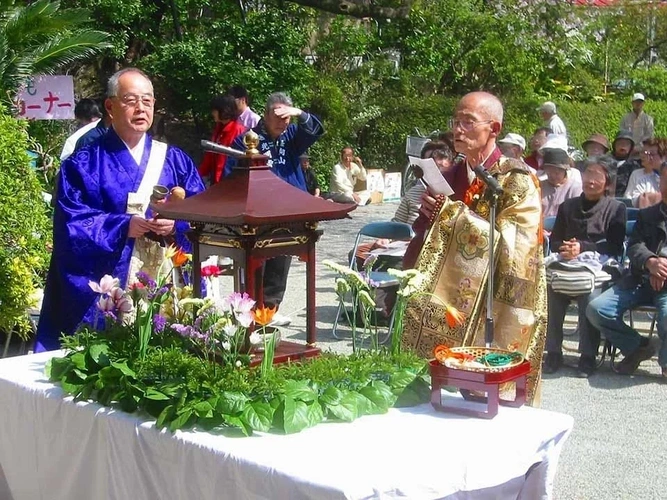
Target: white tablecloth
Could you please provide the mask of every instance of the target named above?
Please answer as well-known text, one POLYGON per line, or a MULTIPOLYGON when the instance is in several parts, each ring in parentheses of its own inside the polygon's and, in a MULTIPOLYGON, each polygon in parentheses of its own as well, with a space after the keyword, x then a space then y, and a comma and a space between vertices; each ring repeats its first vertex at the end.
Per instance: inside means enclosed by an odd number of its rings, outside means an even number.
POLYGON ((61 389, 47 381, 42 371, 52 352, 0 360, 0 500, 93 500, 280 499, 330 499, 407 498, 411 499, 518 498, 533 500, 549 497, 560 450, 573 425, 571 416, 530 408, 502 408, 494 420, 484 420, 434 412, 430 404, 408 409, 392 409, 388 414, 364 417, 352 423, 324 423, 295 435, 264 434, 247 438, 236 438, 202 432, 159 432, 147 418, 63 397, 61 389))

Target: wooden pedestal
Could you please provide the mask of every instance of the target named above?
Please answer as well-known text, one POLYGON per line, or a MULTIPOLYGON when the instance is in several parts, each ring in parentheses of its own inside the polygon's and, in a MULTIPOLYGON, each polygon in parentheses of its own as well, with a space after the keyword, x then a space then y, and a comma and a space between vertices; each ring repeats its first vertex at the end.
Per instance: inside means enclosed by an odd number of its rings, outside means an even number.
POLYGON ((526 400, 526 377, 530 370, 530 363, 525 360, 520 364, 503 371, 487 373, 451 368, 446 367, 436 360, 430 360, 430 369, 432 384, 431 402, 435 410, 491 419, 497 415, 499 405, 518 407, 522 406, 526 400), (457 387, 466 399, 486 404, 486 411, 481 411, 443 403, 441 391, 443 387, 457 387), (509 382, 516 382, 516 398, 512 401, 501 399, 499 393, 500 385, 509 382), (472 391, 487 393, 485 398, 473 395, 472 391))
MULTIPOLYGON (((278 364, 288 362, 295 362, 302 361, 309 358, 319 356, 321 352, 319 348, 294 342, 286 341, 281 341, 278 345, 274 354, 274 364, 278 364)), ((263 351, 255 351, 249 366, 256 366, 260 364, 263 356, 263 351)))

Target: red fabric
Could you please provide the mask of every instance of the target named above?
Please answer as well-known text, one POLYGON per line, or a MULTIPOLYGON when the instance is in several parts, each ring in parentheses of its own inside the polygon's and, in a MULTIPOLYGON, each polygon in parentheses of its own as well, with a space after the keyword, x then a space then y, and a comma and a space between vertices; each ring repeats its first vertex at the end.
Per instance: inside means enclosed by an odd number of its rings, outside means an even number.
POLYGON ((532 154, 524 158, 524 162, 531 167, 536 170, 540 169, 538 158, 536 154, 534 153, 530 153, 532 154))
MULTIPOLYGON (((207 178, 211 179, 211 185, 219 182, 225 167, 227 156, 211 152, 206 152, 198 169, 199 174, 205 179, 207 178)), ((245 126, 236 120, 228 122, 224 125, 217 123, 212 136, 212 142, 225 146, 230 147, 236 138, 247 130, 245 126)))
MULTIPOLYGON (((424 242, 424 239, 430 227, 430 221, 422 212, 413 224, 413 229, 415 233, 415 237, 410 242, 403 259, 403 269, 413 268, 416 262, 424 242)), ((466 192, 470 184, 468 180, 468 176, 465 158, 457 163, 454 172, 445 176, 455 193, 450 198, 456 201, 463 201, 466 192)), ((496 163, 503 154, 497 146, 484 163, 483 166, 487 169, 496 163)))

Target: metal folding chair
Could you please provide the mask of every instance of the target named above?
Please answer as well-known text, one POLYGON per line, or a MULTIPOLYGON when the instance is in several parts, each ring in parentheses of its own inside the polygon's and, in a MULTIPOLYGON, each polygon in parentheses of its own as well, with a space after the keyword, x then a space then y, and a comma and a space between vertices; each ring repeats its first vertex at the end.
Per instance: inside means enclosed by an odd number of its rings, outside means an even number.
MULTIPOLYGON (((378 239, 387 239, 395 241, 410 241, 414 236, 414 232, 409 224, 397 222, 374 222, 365 225, 361 228, 356 237, 349 264, 350 268, 356 270, 356 254, 362 237, 378 239)), ((371 271, 368 276, 376 289, 386 288, 399 285, 398 281, 387 272, 371 271)), ((342 312, 344 305, 340 300, 334 322, 332 332, 334 338, 339 339, 336 333, 339 318, 342 312)), ((388 338, 393 326, 394 316, 394 309, 392 308, 390 319, 388 332, 385 341, 388 338)))

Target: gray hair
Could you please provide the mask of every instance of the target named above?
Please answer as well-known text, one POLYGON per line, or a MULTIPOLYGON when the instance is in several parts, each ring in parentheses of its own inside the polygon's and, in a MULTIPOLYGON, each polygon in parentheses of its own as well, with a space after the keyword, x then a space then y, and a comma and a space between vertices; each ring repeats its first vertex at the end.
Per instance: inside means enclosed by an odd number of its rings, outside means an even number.
POLYGON ((107 97, 118 97, 119 84, 119 80, 124 74, 129 73, 134 73, 138 74, 142 76, 147 80, 152 83, 150 79, 144 72, 137 68, 133 67, 129 67, 120 70, 115 73, 109 78, 107 86, 107 97))
POLYGON ((585 171, 588 167, 593 166, 599 166, 605 171, 606 183, 607 187, 615 179, 617 171, 617 162, 611 155, 605 154, 607 155, 601 155, 596 157, 592 157, 585 159, 581 171, 585 171))
POLYGON ((275 92, 270 95, 267 99, 266 107, 265 109, 268 113, 275 105, 280 104, 288 106, 293 106, 293 102, 291 98, 287 94, 283 92, 275 92))

